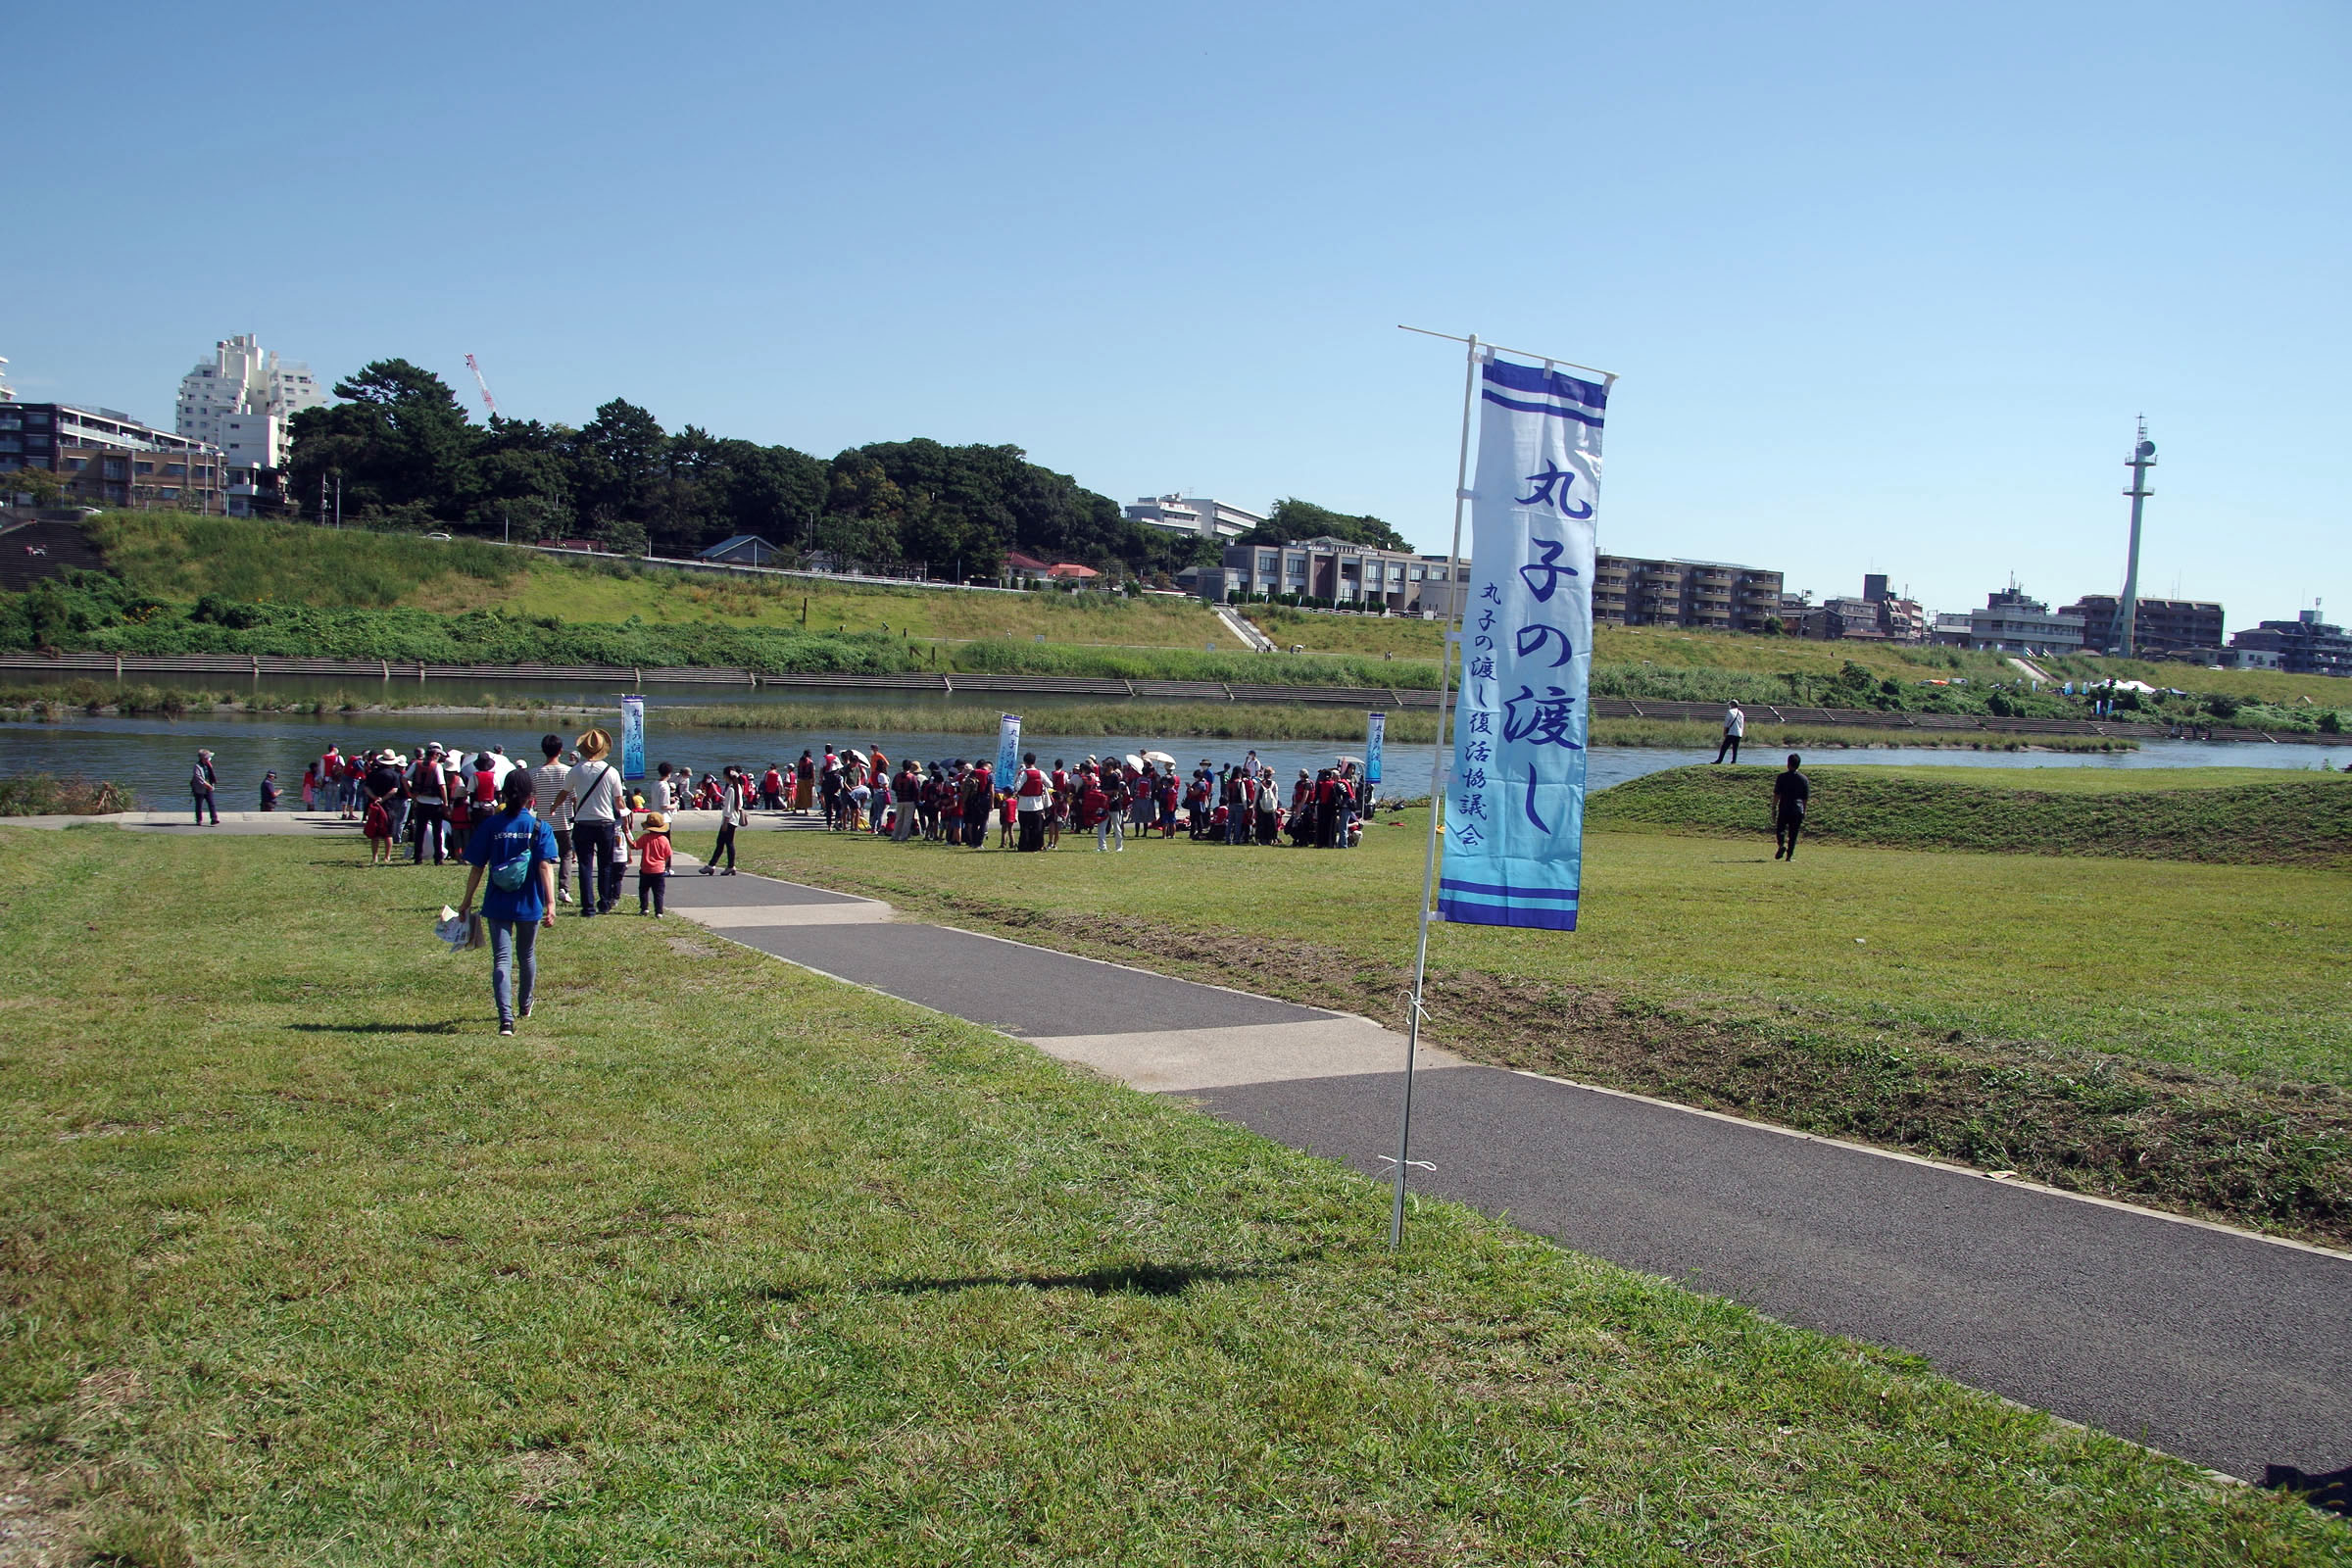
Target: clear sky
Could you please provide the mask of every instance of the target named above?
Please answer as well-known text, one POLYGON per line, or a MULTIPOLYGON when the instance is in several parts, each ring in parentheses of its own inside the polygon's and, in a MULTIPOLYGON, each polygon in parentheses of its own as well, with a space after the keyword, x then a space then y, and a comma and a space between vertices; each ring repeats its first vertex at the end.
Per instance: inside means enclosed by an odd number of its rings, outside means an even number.
POLYGON ((70 6, 12 7, 0 70, 21 167, 0 260, 0 341, 22 397, 94 401, 164 420, 179 378, 217 337, 245 330, 328 376, 402 355, 471 394, 462 356, 476 353, 506 413, 575 423, 616 394, 682 423, 815 452, 908 436, 1007 443, 1119 500, 1180 488, 1258 507, 1286 493, 1389 517, 1421 547, 1443 549, 1449 516, 1461 366, 1451 346, 1395 331, 1398 321, 1467 332, 1617 370, 1600 522, 1603 549, 1779 566, 1794 587, 1848 593, 1879 568, 1941 611, 1976 603, 2012 573, 2054 602, 2121 586, 2132 416, 2144 412, 2160 448, 2141 589, 2223 600, 2234 628, 2310 604, 2352 618, 2345 480, 2352 354, 2352 10, 2339 1, 2048 5, 234 5, 200 10, 128 0, 97 24, 70 6))

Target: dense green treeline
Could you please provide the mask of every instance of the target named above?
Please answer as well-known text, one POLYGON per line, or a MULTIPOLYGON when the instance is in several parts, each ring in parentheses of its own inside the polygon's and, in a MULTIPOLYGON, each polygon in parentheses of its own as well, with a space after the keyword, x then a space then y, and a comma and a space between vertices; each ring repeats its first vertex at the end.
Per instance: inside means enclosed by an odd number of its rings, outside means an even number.
POLYGON ((822 551, 871 566, 922 561, 943 576, 961 567, 990 576, 1008 546, 1137 572, 1187 564, 1199 544, 1130 523, 1113 501, 1033 464, 1013 445, 948 446, 929 440, 879 443, 844 451, 828 461, 783 446, 719 437, 690 425, 671 434, 648 410, 615 398, 579 428, 494 416, 487 426, 474 424, 448 384, 408 361, 376 361, 333 388, 341 402, 296 416, 289 477, 295 504, 309 515, 325 481, 340 481, 347 519, 420 530, 436 526, 593 539, 619 552, 687 555, 735 533, 756 533, 784 549, 822 551))

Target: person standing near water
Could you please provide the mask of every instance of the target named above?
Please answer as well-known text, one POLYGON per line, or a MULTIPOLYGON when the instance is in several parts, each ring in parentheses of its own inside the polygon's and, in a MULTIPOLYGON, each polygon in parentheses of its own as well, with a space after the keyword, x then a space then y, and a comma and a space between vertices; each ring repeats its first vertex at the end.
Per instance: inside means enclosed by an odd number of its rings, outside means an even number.
POLYGON ((700 870, 703 875, 722 874, 731 876, 736 874, 736 832, 748 820, 747 798, 751 785, 748 774, 729 764, 725 770, 725 781, 719 805, 720 818, 716 839, 709 860, 700 870), (723 854, 726 863, 723 873, 719 872, 718 861, 723 854))
POLYGON ((1776 859, 1792 859, 1796 842, 1807 812, 1810 789, 1809 781, 1800 769, 1801 757, 1791 753, 1787 760, 1786 770, 1775 778, 1773 788, 1775 805, 1776 859))
POLYGON ((1744 733, 1744 713, 1735 701, 1728 706, 1723 720, 1723 734, 1715 763, 1723 763, 1727 751, 1735 766, 1739 760, 1739 752, 1744 733))
POLYGON ((500 795, 500 808, 475 825, 463 856, 471 868, 459 913, 470 914, 486 872, 490 883, 481 907, 492 949, 492 992, 502 1037, 514 1035, 517 1017, 528 1018, 532 1013, 536 974, 536 940, 540 927, 554 925, 553 897, 558 852, 552 829, 530 810, 535 799, 531 773, 519 768, 510 770, 500 795))
POLYGON ((216 798, 219 780, 211 750, 200 749, 197 753, 189 783, 193 800, 195 824, 204 825, 209 811, 212 825, 220 825, 216 798))

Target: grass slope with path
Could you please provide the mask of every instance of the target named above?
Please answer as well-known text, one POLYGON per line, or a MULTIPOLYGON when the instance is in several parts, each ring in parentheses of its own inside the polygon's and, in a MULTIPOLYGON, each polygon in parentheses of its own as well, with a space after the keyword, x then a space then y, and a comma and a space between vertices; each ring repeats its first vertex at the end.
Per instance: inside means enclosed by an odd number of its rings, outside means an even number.
MULTIPOLYGON (((2251 768, 2155 769, 2005 769, 1875 766, 1819 772, 1805 831, 1809 841, 1927 849, 2343 867, 2352 862, 2352 778, 2332 773, 2251 768)), ((1602 827, 1696 832, 1752 839, 1770 833, 1773 767, 1700 765, 1662 771, 1616 786, 1592 798, 1588 822, 1602 827)))
MULTIPOLYGON (((1572 935, 1441 924, 1432 943, 1432 1039, 1477 1059, 1565 1076, 2338 1245, 2352 1244, 2352 1009, 2339 977, 2352 927, 2339 873, 2303 867, 1918 851, 1821 843, 1783 865, 1761 832, 1750 847, 1708 836, 1596 829, 1587 839, 1580 930, 1572 935)), ((821 834, 753 835, 745 851, 759 870, 887 899, 911 912, 1370 1016, 1402 1028, 1427 816, 1415 810, 1378 820, 1353 854, 1145 841, 1112 858, 1072 843, 1053 855, 1021 857, 821 834)), ((1817 809, 1873 767, 1817 771, 1817 809)))
POLYGON ((1386 1251, 1382 1187, 1182 1107, 1077 1074, 1004 1037, 780 965, 677 922, 564 922, 543 939, 539 1010, 511 1041, 490 1033, 482 956, 444 956, 425 929, 457 873, 365 868, 349 840, 167 840, 97 829, 9 836, 0 862, 6 1230, 0 1237, 0 1482, 15 1547, 154 1568, 215 1562, 1077 1562, 1116 1564, 1502 1562, 2293 1564, 2352 1559, 2352 1530, 2278 1494, 2210 1485, 2188 1468, 1952 1385, 1910 1358, 1826 1338, 1573 1254, 1451 1204, 1423 1203, 1401 1258, 1386 1251))

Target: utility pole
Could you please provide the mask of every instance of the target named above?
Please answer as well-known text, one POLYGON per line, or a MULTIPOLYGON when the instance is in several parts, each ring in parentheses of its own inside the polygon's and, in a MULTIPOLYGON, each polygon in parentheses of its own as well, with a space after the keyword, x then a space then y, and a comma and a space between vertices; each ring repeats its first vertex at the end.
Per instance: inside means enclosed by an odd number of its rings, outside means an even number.
POLYGON ((2119 652, 2123 658, 2134 657, 2138 567, 2142 526, 2142 512, 2145 499, 2153 493, 2146 485, 2146 469, 2156 465, 2156 447, 2148 438, 2143 415, 2138 421, 2136 444, 2127 466, 2133 473, 2132 486, 2125 493, 2132 501, 2127 575, 2118 613, 2120 628, 2119 652))
POLYGON ((326 472, 322 469, 319 476, 320 487, 318 509, 318 521, 320 526, 327 526, 329 521, 328 495, 329 480, 326 472))
POLYGON ((342 526, 342 481, 339 471, 334 477, 334 526, 339 530, 342 526))

